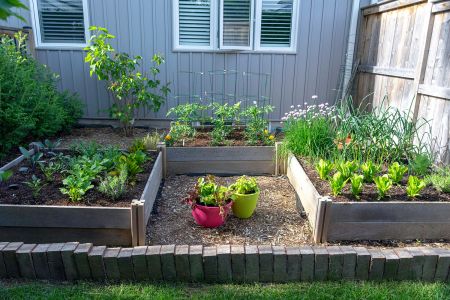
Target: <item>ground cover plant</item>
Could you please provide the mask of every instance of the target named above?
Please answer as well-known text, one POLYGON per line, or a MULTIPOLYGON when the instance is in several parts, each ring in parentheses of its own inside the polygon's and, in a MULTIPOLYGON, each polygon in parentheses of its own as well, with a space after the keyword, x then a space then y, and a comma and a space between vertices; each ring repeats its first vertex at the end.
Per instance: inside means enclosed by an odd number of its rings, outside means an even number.
POLYGON ((140 196, 151 168, 154 155, 146 151, 143 139, 138 139, 126 152, 113 146, 104 147, 94 142, 74 144, 69 150, 59 150, 54 147, 59 143, 47 141, 34 143, 35 147, 35 154, 21 147, 25 160, 19 166, 9 171, 9 178, 5 178, 5 184, 0 185, 1 203, 20 204, 43 204, 56 205, 60 204, 122 206, 129 205, 130 199, 140 196))
POLYGON ((0 153, 0 157, 20 145, 30 141, 53 135, 61 131, 70 130, 72 126, 82 114, 82 106, 77 96, 67 92, 60 92, 57 88, 58 75, 51 72, 48 67, 39 63, 27 53, 25 41, 27 36, 19 32, 13 38, 6 36, 0 36, 0 153))
POLYGON ((174 118, 169 131, 165 136, 164 140, 168 146, 211 146, 234 145, 273 145, 275 141, 275 135, 269 131, 269 126, 268 115, 274 108, 269 105, 258 105, 257 101, 244 107, 244 103, 238 102, 234 104, 202 101, 177 105, 169 110, 167 115, 174 118))

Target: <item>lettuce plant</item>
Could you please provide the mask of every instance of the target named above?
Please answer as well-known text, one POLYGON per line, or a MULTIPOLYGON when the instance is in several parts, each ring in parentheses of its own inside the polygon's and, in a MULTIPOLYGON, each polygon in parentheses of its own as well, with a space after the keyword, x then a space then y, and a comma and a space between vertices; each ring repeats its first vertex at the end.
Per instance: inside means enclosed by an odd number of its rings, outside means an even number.
POLYGON ((403 178, 404 174, 408 171, 408 167, 401 165, 397 162, 394 162, 388 169, 388 174, 394 184, 398 184, 403 178))
POLYGON ((336 165, 336 169, 341 173, 345 180, 349 179, 352 175, 352 174, 358 170, 358 166, 356 162, 354 161, 341 161, 336 165))
POLYGON ((420 195, 420 193, 426 186, 426 182, 423 180, 415 176, 409 176, 406 190, 408 197, 413 198, 414 198, 420 195))
POLYGON ((386 173, 385 175, 376 177, 374 179, 378 192, 378 199, 380 199, 384 198, 392 186, 393 182, 392 181, 386 173))
POLYGON ((334 166, 334 165, 331 161, 320 159, 320 160, 316 165, 316 169, 319 175, 320 179, 325 180, 327 179, 334 166))
POLYGON ((351 191, 353 196, 357 199, 359 199, 362 192, 363 187, 363 183, 364 175, 354 174, 353 175, 350 179, 351 183, 351 191))
POLYGON ((333 196, 338 196, 342 191, 346 184, 348 179, 345 178, 340 171, 338 171, 331 177, 329 181, 333 196))
POLYGON ((259 191, 259 188, 256 179, 252 177, 242 176, 236 180, 236 182, 229 187, 231 191, 233 191, 238 194, 253 194, 259 191))
POLYGON ((361 165, 361 170, 363 174, 365 183, 366 182, 373 182, 376 175, 378 173, 381 171, 381 167, 380 166, 373 163, 373 161, 369 160, 367 161, 361 165))

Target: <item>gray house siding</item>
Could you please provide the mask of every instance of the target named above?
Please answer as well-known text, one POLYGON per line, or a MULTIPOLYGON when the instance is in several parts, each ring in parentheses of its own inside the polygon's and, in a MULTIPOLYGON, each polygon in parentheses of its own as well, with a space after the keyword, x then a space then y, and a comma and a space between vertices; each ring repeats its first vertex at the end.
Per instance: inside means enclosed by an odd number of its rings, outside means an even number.
MULTIPOLYGON (((172 4, 172 0, 89 0, 89 13, 90 25, 96 25, 108 28, 117 38, 114 44, 117 50, 142 55, 148 67, 152 54, 158 52, 164 55, 166 62, 162 67, 161 81, 170 81, 172 92, 167 102, 158 113, 142 112, 141 117, 147 119, 166 119, 167 108, 186 100, 186 98, 175 98, 174 95, 189 95, 205 90, 220 93, 231 93, 241 95, 261 95, 266 93, 264 81, 256 78, 243 82, 241 77, 228 76, 221 79, 216 75, 213 83, 206 75, 201 80, 195 75, 181 71, 207 72, 213 70, 237 70, 238 74, 244 72, 267 73, 271 74, 267 89, 275 109, 271 116, 271 120, 278 121, 291 106, 310 101, 312 95, 318 95, 318 101, 334 103, 341 80, 351 16, 352 0, 300 0, 299 11, 299 22, 296 54, 281 54, 238 52, 173 52, 172 4)), ((84 53, 80 50, 37 49, 37 59, 62 76, 58 87, 77 92, 85 103, 85 119, 108 119, 107 110, 111 100, 103 84, 95 79, 89 77, 88 65, 84 63, 84 53)), ((20 27, 28 25, 14 18, 10 18, 7 23, 0 21, 0 26, 20 27)), ((29 20, 31 14, 24 11, 23 15, 29 20)))

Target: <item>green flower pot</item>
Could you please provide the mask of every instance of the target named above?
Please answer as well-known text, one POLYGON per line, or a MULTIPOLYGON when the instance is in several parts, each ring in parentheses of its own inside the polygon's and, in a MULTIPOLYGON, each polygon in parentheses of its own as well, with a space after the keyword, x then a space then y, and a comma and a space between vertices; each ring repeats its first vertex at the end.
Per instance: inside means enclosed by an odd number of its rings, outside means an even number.
POLYGON ((233 213, 236 217, 244 219, 249 218, 253 215, 254 211, 256 208, 260 193, 260 191, 257 192, 252 194, 234 194, 234 202, 232 207, 233 213))

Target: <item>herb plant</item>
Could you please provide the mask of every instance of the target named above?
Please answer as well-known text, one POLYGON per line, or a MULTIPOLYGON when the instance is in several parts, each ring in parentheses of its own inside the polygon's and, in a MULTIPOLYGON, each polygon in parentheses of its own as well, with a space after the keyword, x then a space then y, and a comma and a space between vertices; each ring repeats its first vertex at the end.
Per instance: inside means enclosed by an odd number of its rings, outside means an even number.
POLYGON ((121 170, 119 176, 114 176, 108 175, 99 183, 98 190, 102 193, 106 195, 110 198, 114 200, 118 199, 126 193, 127 189, 127 170, 121 170))
POLYGON ((341 172, 338 171, 331 177, 329 181, 333 196, 338 196, 342 191, 346 184, 348 179, 347 179, 343 176, 341 172))
POLYGON ((446 166, 448 167, 438 169, 436 172, 430 175, 425 178, 426 182, 432 185, 435 189, 439 191, 439 192, 450 193, 450 167, 446 166))
POLYGON ((157 145, 160 140, 160 136, 157 131, 154 131, 154 132, 150 134, 150 133, 148 134, 144 137, 142 139, 143 145, 144 143, 145 150, 149 151, 150 150, 155 150, 157 149, 157 145))
POLYGON ((132 57, 126 53, 117 53, 109 41, 116 37, 109 33, 107 29, 93 26, 89 29, 95 33, 91 36, 89 46, 84 49, 88 52, 84 60, 90 64, 90 75, 96 74, 99 79, 107 82, 108 89, 114 96, 114 103, 110 109, 111 116, 119 120, 126 135, 131 135, 135 120, 141 108, 146 108, 157 112, 169 92, 168 84, 162 86, 160 81, 157 77, 160 72, 159 66, 165 62, 162 56, 155 54, 152 59, 153 64, 150 68, 150 79, 147 75, 140 72, 142 57, 138 56, 132 57))
POLYGON ((411 161, 409 163, 410 168, 412 173, 418 176, 423 176, 427 175, 432 164, 432 162, 428 155, 424 154, 419 154, 411 161))
POLYGON ((392 186, 392 181, 387 174, 386 174, 382 176, 378 176, 374 178, 374 181, 377 188, 378 194, 378 199, 381 199, 385 197, 387 192, 389 191, 392 186))
POLYGON ((320 179, 324 180, 328 180, 327 179, 330 173, 333 169, 334 168, 334 164, 330 161, 321 159, 320 160, 316 165, 316 169, 319 175, 320 179))
POLYGON ((259 191, 259 188, 256 179, 252 177, 242 176, 236 180, 236 182, 229 186, 230 190, 238 194, 253 194, 259 191))
POLYGON ((369 160, 362 164, 361 165, 361 170, 363 174, 364 178, 364 181, 370 183, 374 181, 374 177, 381 171, 381 166, 376 164, 374 164, 372 160, 369 160))
POLYGON ((32 194, 33 198, 37 198, 39 195, 42 189, 45 185, 46 184, 43 184, 41 179, 34 175, 32 175, 32 179, 29 181, 24 182, 25 185, 29 187, 32 191, 32 194))
POLYGON ((397 162, 394 162, 393 164, 388 167, 388 174, 394 184, 398 184, 403 178, 405 174, 408 170, 408 167, 401 165, 397 162))
POLYGON ((359 174, 354 174, 352 175, 354 176, 350 177, 351 185, 351 191, 353 196, 357 199, 359 199, 363 189, 363 182, 364 176, 359 174))
POLYGON ((420 192, 426 187, 426 183, 425 180, 419 179, 418 177, 414 176, 409 176, 407 184, 406 192, 409 198, 414 198, 420 195, 420 192))

